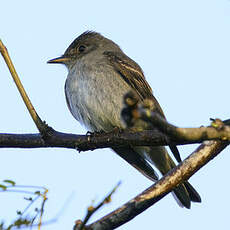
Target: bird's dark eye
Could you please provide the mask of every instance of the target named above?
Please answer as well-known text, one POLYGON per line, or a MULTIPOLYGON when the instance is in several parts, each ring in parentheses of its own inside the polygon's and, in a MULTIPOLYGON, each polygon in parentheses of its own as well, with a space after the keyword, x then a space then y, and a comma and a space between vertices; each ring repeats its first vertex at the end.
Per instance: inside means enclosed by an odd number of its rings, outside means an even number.
POLYGON ((82 45, 78 47, 78 51, 81 53, 85 51, 86 47, 83 45, 82 45))

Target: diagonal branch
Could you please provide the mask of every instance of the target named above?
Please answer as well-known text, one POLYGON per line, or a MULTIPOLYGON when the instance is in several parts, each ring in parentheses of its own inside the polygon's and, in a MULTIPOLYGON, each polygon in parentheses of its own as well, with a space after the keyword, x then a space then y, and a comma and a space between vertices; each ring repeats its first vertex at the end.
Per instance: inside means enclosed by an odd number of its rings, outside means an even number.
POLYGON ((0 53, 1 53, 10 72, 13 79, 22 98, 32 118, 40 133, 42 133, 45 131, 46 127, 46 126, 42 121, 37 113, 30 100, 22 84, 18 75, 11 59, 8 52, 6 47, 4 45, 0 39, 0 53))
POLYGON ((75 223, 76 223, 73 229, 74 230, 84 230, 85 228, 86 223, 87 223, 92 215, 99 209, 104 205, 110 202, 111 202, 111 198, 112 196, 120 185, 121 183, 120 181, 107 196, 96 206, 95 207, 91 205, 92 206, 89 206, 87 210, 87 214, 83 221, 79 220, 76 221, 75 223))
POLYGON ((84 227, 87 230, 95 230, 93 229, 102 230, 109 230, 114 229, 129 221, 151 206, 153 205, 161 199, 171 191, 172 191, 175 186, 188 179, 197 171, 206 164, 212 159, 220 153, 228 144, 217 141, 207 141, 201 145, 187 158, 175 168, 169 172, 156 183, 128 202, 114 211, 93 223, 84 227))

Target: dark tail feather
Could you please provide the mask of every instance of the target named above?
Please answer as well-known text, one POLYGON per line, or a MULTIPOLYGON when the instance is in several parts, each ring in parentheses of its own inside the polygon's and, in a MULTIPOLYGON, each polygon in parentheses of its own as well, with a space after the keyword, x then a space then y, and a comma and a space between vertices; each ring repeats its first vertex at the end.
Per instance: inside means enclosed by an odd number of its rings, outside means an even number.
POLYGON ((189 209, 190 209, 191 205, 191 201, 194 202, 201 202, 201 198, 199 194, 198 193, 188 181, 183 182, 185 183, 179 185, 173 190, 174 196, 180 206, 183 206, 189 209))
POLYGON ((180 155, 179 150, 178 152, 177 146, 173 145, 169 145, 169 147, 170 149, 177 161, 179 163, 182 161, 180 155))
POLYGON ((189 209, 190 209, 191 205, 191 199, 189 194, 184 184, 182 184, 178 185, 175 189, 174 187, 173 194, 174 196, 179 205, 183 207, 183 206, 189 209))
POLYGON ((188 181, 187 181, 185 182, 184 183, 184 184, 189 194, 189 196, 191 200, 191 201, 195 202, 199 202, 199 203, 201 202, 201 198, 199 194, 198 193, 188 181))
POLYGON ((112 149, 121 157, 134 167, 144 175, 148 178, 153 181, 157 181, 158 180, 158 176, 155 171, 147 161, 140 155, 133 150, 134 149, 128 148, 117 147, 112 149))

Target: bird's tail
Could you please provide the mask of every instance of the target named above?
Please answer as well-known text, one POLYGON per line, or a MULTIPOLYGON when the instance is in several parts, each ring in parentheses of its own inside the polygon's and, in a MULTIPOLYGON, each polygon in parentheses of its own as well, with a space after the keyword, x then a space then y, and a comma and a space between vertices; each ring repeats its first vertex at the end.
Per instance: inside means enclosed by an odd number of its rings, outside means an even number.
MULTIPOLYGON (((176 166, 174 162, 164 147, 146 147, 145 149, 145 153, 147 157, 148 160, 154 164, 163 175, 164 175, 170 170, 176 166)), ((198 193, 188 181, 186 181, 181 184, 180 184, 175 188, 174 189, 172 193, 177 202, 180 206, 185 207, 189 209, 191 206, 191 202, 201 202, 201 198, 199 194, 198 193)))
POLYGON ((179 205, 179 206, 188 208, 189 210, 191 206, 191 201, 194 202, 201 202, 201 198, 199 194, 197 192, 188 181, 187 181, 182 184, 179 185, 175 188, 174 189, 172 193, 175 199, 179 205))
MULTIPOLYGON (((176 166, 172 159, 164 147, 145 147, 141 146, 141 147, 128 148, 120 147, 112 148, 116 153, 139 171, 148 178, 155 182, 158 178, 157 174, 148 162, 153 163, 163 175, 176 166)), ((201 202, 201 199, 199 195, 189 182, 185 181, 184 183, 179 185, 174 189, 172 193, 178 204, 182 207, 190 208, 191 202, 201 202)))

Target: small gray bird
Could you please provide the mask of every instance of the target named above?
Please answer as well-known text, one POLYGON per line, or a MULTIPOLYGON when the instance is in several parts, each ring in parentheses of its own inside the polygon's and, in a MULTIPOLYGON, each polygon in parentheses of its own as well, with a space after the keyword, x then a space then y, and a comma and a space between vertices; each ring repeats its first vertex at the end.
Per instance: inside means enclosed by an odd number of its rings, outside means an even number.
MULTIPOLYGON (((159 104, 153 95, 150 87, 145 78, 142 70, 139 65, 122 52, 119 46, 112 41, 95 32, 87 31, 82 34, 74 40, 62 56, 48 61, 48 63, 60 63, 65 65, 68 69, 68 74, 65 86, 65 94, 68 107, 73 116, 90 131, 101 131, 108 132, 113 130, 114 128, 125 129, 125 126, 121 118, 121 112, 124 106, 123 101, 124 95, 133 90, 141 101, 148 98, 153 100, 155 105, 155 111, 164 117, 163 112, 159 104)), ((134 146, 129 148, 118 147, 112 148, 115 152, 147 177, 153 181, 158 179, 157 175, 150 164, 154 164, 163 175, 176 166, 174 162, 164 147, 147 147, 149 146, 137 147, 134 146)), ((186 180, 184 183, 177 186, 173 191, 174 196, 178 202, 180 206, 190 208, 192 202, 201 202, 201 198, 194 188, 186 180)), ((180 161, 179 152, 175 146, 170 146, 178 161, 180 161)))

